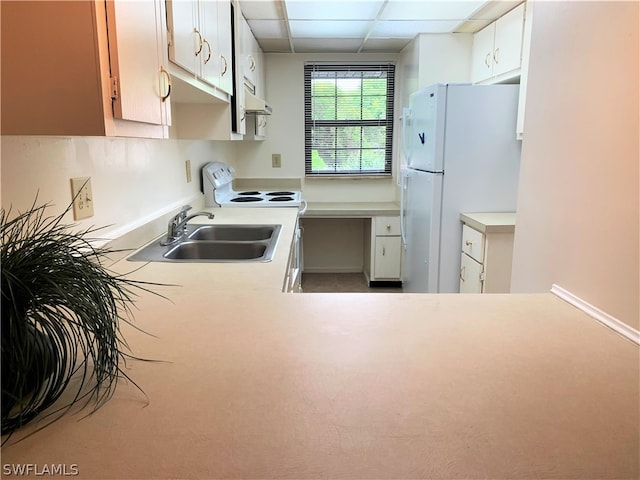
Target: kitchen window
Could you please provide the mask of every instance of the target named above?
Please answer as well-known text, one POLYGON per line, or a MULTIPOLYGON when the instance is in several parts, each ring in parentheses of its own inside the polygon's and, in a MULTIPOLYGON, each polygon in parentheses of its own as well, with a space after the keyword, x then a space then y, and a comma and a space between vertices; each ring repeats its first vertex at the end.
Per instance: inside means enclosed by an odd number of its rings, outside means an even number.
POLYGON ((390 63, 372 64, 350 64, 307 63, 304 67, 305 111, 305 174, 309 177, 336 176, 391 176, 392 155, 394 81, 395 65, 390 63))

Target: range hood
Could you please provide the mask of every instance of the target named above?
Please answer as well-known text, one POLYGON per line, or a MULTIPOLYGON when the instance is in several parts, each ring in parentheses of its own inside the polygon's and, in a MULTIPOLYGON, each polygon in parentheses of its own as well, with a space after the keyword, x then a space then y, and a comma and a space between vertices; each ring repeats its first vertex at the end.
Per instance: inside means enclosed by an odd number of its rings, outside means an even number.
POLYGON ((271 106, 266 103, 266 101, 256 96, 250 89, 245 86, 245 112, 248 114, 256 114, 269 115, 273 112, 271 106))

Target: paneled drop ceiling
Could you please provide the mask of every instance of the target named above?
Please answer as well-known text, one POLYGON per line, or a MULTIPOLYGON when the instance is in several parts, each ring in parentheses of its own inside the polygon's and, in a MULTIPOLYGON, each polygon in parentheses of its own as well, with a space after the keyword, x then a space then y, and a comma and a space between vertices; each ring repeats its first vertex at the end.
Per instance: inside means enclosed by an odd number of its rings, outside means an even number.
POLYGON ((429 33, 476 32, 519 4, 523 0, 445 0, 441 1, 429 0, 239 0, 241 9, 251 28, 253 33, 264 52, 308 53, 315 52, 351 53, 400 52, 418 33, 429 33))

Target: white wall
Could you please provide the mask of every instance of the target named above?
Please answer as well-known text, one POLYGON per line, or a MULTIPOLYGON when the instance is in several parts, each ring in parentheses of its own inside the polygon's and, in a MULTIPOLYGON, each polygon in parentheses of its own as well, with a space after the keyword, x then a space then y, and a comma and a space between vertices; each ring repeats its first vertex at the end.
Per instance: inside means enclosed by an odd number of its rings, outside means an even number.
POLYGON ((471 81, 471 55, 473 38, 472 34, 462 33, 458 34, 419 34, 401 53, 401 68, 397 71, 401 76, 401 88, 399 100, 403 106, 408 106, 410 94, 419 89, 437 83, 466 83, 471 81))
POLYGON ((544 292, 556 284, 636 329, 640 328, 639 311, 639 112, 638 105, 639 67, 638 30, 639 2, 536 2, 534 7, 518 208, 518 217, 515 238, 512 285, 512 292, 544 292))
MULTIPOLYGON (((199 170, 202 165, 214 158, 235 161, 234 144, 227 142, 88 137, 21 136, 1 136, 1 191, 2 207, 16 211, 28 209, 38 194, 38 204, 51 203, 55 206, 49 210, 52 215, 62 212, 71 201, 70 178, 91 176, 94 201, 94 216, 77 222, 80 228, 110 226, 101 232, 102 238, 115 238, 155 218, 178 209, 183 204, 193 202, 195 206, 201 197, 200 191, 199 170), (186 159, 191 160, 192 182, 187 184, 185 164, 186 159)), ((74 221, 70 213, 65 219, 70 223, 74 221)))
POLYGON ((311 201, 396 201, 397 189, 395 178, 371 179, 304 179, 304 86, 303 69, 305 60, 328 61, 395 61, 396 55, 351 54, 274 54, 265 54, 266 74, 266 98, 273 107, 273 114, 269 117, 267 140, 259 142, 243 142, 237 146, 237 174, 241 177, 268 178, 275 177, 302 178, 304 198, 311 201), (271 167, 271 153, 280 153, 282 157, 282 167, 277 169, 271 167))

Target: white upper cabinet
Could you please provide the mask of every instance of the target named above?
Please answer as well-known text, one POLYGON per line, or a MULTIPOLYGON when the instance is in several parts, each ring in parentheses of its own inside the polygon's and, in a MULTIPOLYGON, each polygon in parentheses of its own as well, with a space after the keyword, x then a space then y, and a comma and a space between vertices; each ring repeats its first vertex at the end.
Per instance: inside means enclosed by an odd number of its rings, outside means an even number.
POLYGON ((472 79, 474 83, 487 79, 493 76, 493 58, 495 30, 495 22, 475 34, 473 40, 472 69, 472 79))
POLYGON ((205 92, 216 95, 216 91, 207 88, 213 87, 228 95, 233 94, 232 30, 231 19, 231 3, 227 0, 166 0, 169 37, 168 48, 169 60, 182 70, 172 69, 172 73, 196 88, 202 88, 205 92))
POLYGON ((171 80, 167 72, 164 1, 131 2, 124 0, 74 2, 53 1, 39 2, 2 2, 2 133, 20 135, 46 135, 129 136, 167 139, 171 115, 170 102, 171 80), (54 19, 65 19, 62 23, 54 19))
POLYGON ((519 73, 521 65, 524 26, 525 14, 525 4, 523 3, 474 35, 472 59, 472 82, 477 83, 492 83, 502 81, 512 77, 516 77, 519 73))
POLYGON ((265 71, 264 58, 263 52, 254 36, 246 19, 242 16, 240 27, 240 38, 239 65, 241 65, 244 81, 248 88, 253 91, 256 95, 264 96, 265 71))
POLYGON ((506 14, 495 22, 495 38, 493 56, 494 66, 493 75, 498 76, 519 69, 521 65, 522 44, 524 27, 524 22, 525 4, 522 4, 506 14))
POLYGON ((161 20, 164 16, 164 2, 137 2, 125 1, 111 2, 107 3, 108 32, 112 82, 115 89, 113 100, 114 116, 121 119, 160 125, 171 125, 171 114, 169 98, 170 94, 170 78, 166 68, 168 59, 165 46, 167 42, 165 25, 161 20), (130 47, 133 42, 136 48, 130 47))
POLYGON ((242 23, 241 30, 242 41, 241 60, 245 82, 251 87, 256 87, 260 79, 260 71, 263 70, 262 60, 262 52, 254 36, 246 19, 243 17, 241 20, 242 23))

